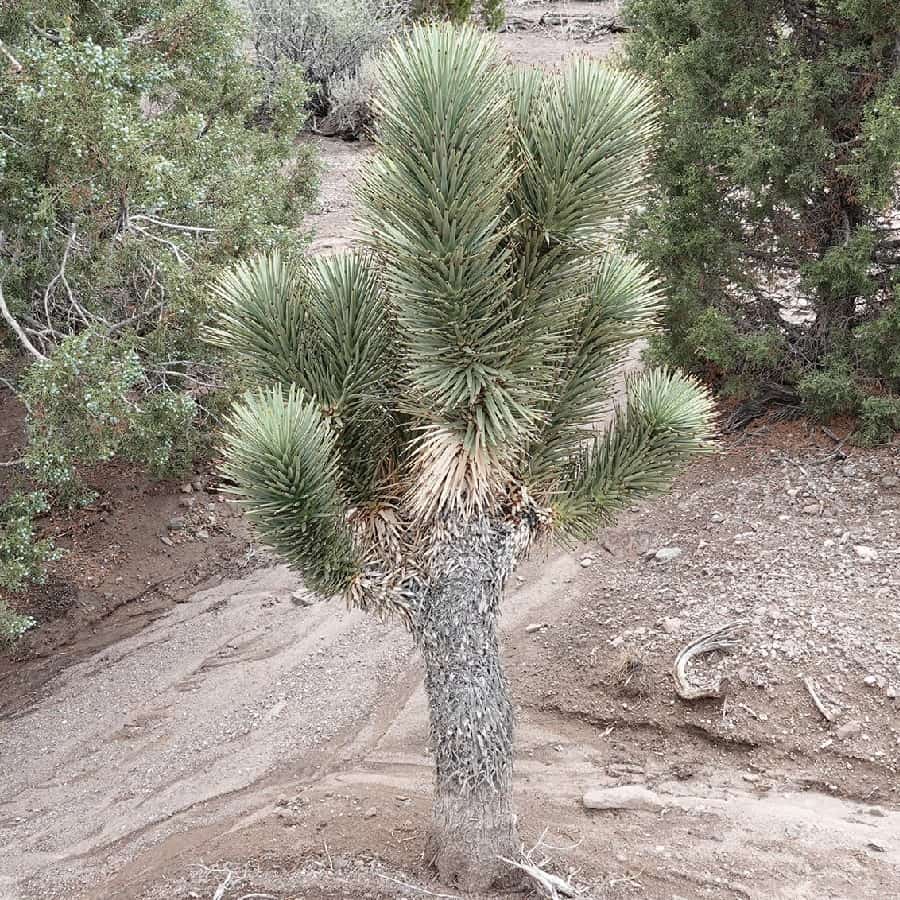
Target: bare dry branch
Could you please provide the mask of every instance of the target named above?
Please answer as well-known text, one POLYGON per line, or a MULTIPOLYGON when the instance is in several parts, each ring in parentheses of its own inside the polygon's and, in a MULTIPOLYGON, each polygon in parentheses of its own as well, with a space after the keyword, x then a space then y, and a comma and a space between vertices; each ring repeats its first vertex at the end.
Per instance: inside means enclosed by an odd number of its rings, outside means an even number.
POLYGON ((217 229, 209 227, 183 225, 162 220, 146 214, 133 214, 129 217, 131 221, 139 220, 149 222, 158 226, 178 231, 182 231, 196 234, 207 233, 215 233, 217 229))
POLYGON ((419 886, 407 883, 400 880, 378 872, 372 873, 377 877, 408 889, 422 894, 439 898, 443 900, 463 900, 457 895, 453 895, 433 892, 419 886))
POLYGON ((0 40, 0 51, 9 60, 11 69, 14 73, 18 73, 23 70, 23 66, 13 55, 2 40, 0 40))
POLYGON ((1 283, 0 283, 0 314, 26 350, 39 361, 44 362, 48 359, 44 354, 39 351, 29 339, 20 325, 11 313, 5 301, 1 283))
POLYGON ((226 877, 218 886, 213 896, 212 900, 222 900, 226 891, 231 884, 234 878, 234 873, 229 870, 225 870, 227 871, 226 877))
POLYGON ((813 702, 816 708, 823 717, 830 723, 835 721, 835 716, 823 703, 816 690, 815 685, 810 677, 803 677, 803 683, 813 702))
POLYGON ((685 700, 693 700, 703 698, 720 698, 723 693, 721 679, 706 687, 700 687, 691 683, 686 672, 687 665, 693 657, 719 650, 729 650, 737 644, 736 637, 746 628, 746 621, 735 621, 701 636, 684 647, 677 655, 673 669, 673 676, 678 696, 685 700))
POLYGON ((534 880, 542 894, 551 900, 557 900, 561 897, 569 898, 576 896, 575 888, 566 881, 529 862, 517 862, 498 855, 500 860, 522 871, 534 880))

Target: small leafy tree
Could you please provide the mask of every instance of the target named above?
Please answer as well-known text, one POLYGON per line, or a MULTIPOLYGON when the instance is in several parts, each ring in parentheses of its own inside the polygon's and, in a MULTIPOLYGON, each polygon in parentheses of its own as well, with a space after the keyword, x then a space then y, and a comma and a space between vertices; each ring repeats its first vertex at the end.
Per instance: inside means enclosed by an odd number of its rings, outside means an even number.
POLYGON ((643 266, 613 246, 615 224, 637 200, 654 123, 653 107, 641 82, 579 59, 555 77, 533 69, 507 69, 495 60, 493 42, 474 30, 419 26, 383 59, 379 151, 361 186, 369 250, 292 266, 272 254, 225 273, 217 288, 222 321, 213 338, 262 383, 235 407, 226 433, 226 472, 261 537, 301 570, 310 588, 407 623, 423 655, 437 770, 430 855, 442 876, 474 891, 492 883, 518 845, 511 799, 513 713, 498 653, 497 617, 505 582, 534 539, 548 534, 588 538, 625 506, 662 490, 689 456, 709 446, 711 411, 708 395, 689 378, 670 371, 651 371, 631 381, 626 401, 602 432, 590 428, 604 419, 625 349, 651 327, 659 307, 656 280, 643 266))
POLYGON ((225 261, 260 249, 278 247, 288 254, 302 242, 295 223, 315 192, 315 164, 293 140, 304 119, 307 91, 302 71, 284 64, 280 81, 274 87, 249 60, 243 43, 245 31, 229 0, 100 0, 90 3, 24 1, 3 6, 0 27, 0 342, 24 352, 32 364, 21 381, 32 444, 25 456, 33 476, 53 491, 73 493, 74 461, 93 462, 119 452, 150 463, 158 472, 177 467, 187 453, 197 399, 222 383, 216 364, 197 337, 207 315, 207 280, 225 261))
POLYGON ((897 179, 900 163, 900 6, 893 0, 758 0, 629 0, 625 12, 633 27, 627 47, 631 65, 655 83, 661 93, 665 137, 653 168, 656 187, 640 220, 640 243, 643 256, 667 276, 671 299, 657 347, 663 358, 701 373, 738 395, 753 395, 775 383, 800 396, 810 412, 823 414, 822 389, 828 384, 853 400, 846 412, 861 412, 867 396, 878 398, 887 422, 900 415, 900 370, 893 349, 896 345, 900 290, 895 273, 899 247, 897 179))

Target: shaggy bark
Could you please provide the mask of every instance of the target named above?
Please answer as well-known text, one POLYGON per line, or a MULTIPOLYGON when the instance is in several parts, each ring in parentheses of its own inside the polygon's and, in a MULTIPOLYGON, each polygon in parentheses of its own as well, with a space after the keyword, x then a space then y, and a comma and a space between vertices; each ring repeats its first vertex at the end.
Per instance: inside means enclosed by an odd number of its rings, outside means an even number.
POLYGON ((513 712, 498 653, 497 618, 505 582, 527 540, 527 528, 478 520, 453 530, 436 548, 430 588, 419 607, 417 637, 424 657, 431 724, 431 735, 436 763, 436 784, 432 828, 427 853, 443 879, 465 891, 483 891, 511 872, 498 856, 514 857, 518 844, 515 817, 511 803, 513 712))

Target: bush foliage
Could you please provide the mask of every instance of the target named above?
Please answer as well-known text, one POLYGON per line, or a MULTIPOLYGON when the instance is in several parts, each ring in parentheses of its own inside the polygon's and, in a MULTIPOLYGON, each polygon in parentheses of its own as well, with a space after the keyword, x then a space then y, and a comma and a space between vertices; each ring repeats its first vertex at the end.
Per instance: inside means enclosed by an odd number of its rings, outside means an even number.
POLYGON ((299 67, 314 86, 314 93, 310 98, 313 111, 319 115, 326 115, 334 102, 342 102, 346 106, 353 78, 367 66, 366 60, 383 47, 402 27, 408 16, 409 6, 406 0, 247 0, 256 55, 268 72, 270 83, 280 84, 284 64, 299 67), (340 100, 334 96, 337 90, 340 100))
POLYGON ((900 324, 897 275, 897 173, 900 168, 900 57, 895 44, 900 28, 900 5, 888 0, 824 0, 813 5, 775 0, 630 0, 626 8, 633 30, 628 43, 629 64, 654 80, 664 97, 664 140, 655 165, 656 187, 638 223, 638 240, 644 255, 669 278, 670 302, 665 331, 654 347, 658 355, 699 372, 742 396, 774 382, 792 388, 816 415, 850 412, 862 415, 861 430, 871 439, 888 434, 900 387, 900 324))
POLYGON ((177 468, 188 459, 203 398, 223 383, 218 365, 198 337, 207 317, 206 282, 224 260, 266 248, 294 254, 302 243, 296 224, 315 192, 316 176, 314 159, 293 140, 303 121, 308 89, 302 70, 282 60, 276 84, 247 57, 244 26, 228 0, 100 0, 91 4, 26 1, 4 10, 0 32, 9 68, 0 83, 0 282, 6 306, 7 346, 17 324, 35 359, 19 385, 29 410, 26 460, 32 475, 55 494, 74 497, 77 463, 92 463, 121 454, 145 463, 158 475, 177 468))
MULTIPOLYGON (((48 509, 45 495, 38 492, 27 494, 16 491, 0 507, 0 589, 11 592, 21 591, 30 583, 42 583, 45 579, 45 567, 63 554, 48 540, 38 538, 33 518, 48 509)), ((0 645, 14 641, 37 623, 32 617, 19 614, 10 608, 4 598, 0 595, 0 645)))

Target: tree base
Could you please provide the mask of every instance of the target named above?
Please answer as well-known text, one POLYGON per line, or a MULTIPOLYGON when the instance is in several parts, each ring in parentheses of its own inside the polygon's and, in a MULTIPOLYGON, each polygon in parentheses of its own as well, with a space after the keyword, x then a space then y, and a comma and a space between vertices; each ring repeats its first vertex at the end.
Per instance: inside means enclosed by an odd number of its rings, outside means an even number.
POLYGON ((500 858, 516 859, 519 847, 515 818, 508 803, 498 794, 489 797, 445 796, 436 797, 433 823, 426 846, 425 858, 436 870, 442 882, 455 887, 466 894, 474 894, 496 889, 509 889, 521 885, 521 873, 500 858))

